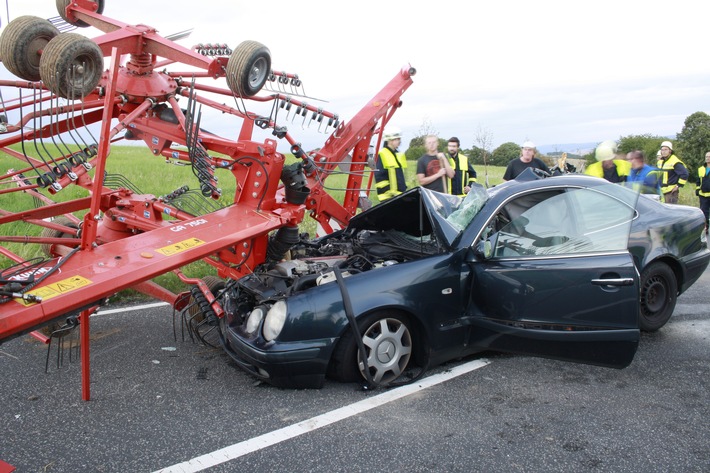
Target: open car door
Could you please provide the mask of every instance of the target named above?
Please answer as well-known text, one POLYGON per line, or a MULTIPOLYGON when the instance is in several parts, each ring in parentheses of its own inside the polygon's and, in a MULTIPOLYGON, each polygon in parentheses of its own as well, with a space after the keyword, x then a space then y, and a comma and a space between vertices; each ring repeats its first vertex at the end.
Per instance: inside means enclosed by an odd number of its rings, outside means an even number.
POLYGON ((489 222, 487 236, 476 244, 474 260, 470 261, 473 273, 471 299, 468 315, 472 324, 471 342, 474 347, 621 368, 632 362, 640 337, 638 325, 639 276, 627 247, 631 222, 636 215, 635 206, 638 195, 626 189, 611 185, 587 188, 544 189, 517 196, 504 204, 489 222))

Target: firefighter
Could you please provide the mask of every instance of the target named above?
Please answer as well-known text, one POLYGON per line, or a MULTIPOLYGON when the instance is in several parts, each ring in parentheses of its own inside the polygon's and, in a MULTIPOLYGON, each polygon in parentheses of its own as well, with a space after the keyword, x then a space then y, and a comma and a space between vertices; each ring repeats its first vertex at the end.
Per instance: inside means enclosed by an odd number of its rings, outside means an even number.
POLYGON ((678 204, 678 199, 679 189, 685 185, 689 176, 688 170, 684 163, 673 153, 672 143, 669 141, 663 141, 660 148, 661 156, 657 163, 657 167, 661 170, 662 174, 661 192, 664 194, 664 202, 674 204, 678 204))
POLYGON ((451 137, 447 143, 447 151, 445 155, 449 161, 450 165, 454 171, 454 177, 448 180, 448 193, 463 197, 469 192, 472 184, 476 182, 477 175, 475 170, 469 161, 468 157, 459 152, 460 142, 457 137, 451 137))
POLYGON ((375 177, 377 194, 380 201, 383 201, 400 194, 407 189, 404 171, 407 166, 406 155, 397 150, 401 142, 401 131, 397 128, 391 127, 384 133, 384 147, 379 151, 376 166, 375 177))
POLYGON ((603 178, 608 181, 614 183, 625 183, 631 169, 631 164, 625 159, 616 159, 616 143, 612 141, 604 141, 595 149, 595 155, 597 162, 590 165, 585 169, 585 174, 597 177, 603 178))
POLYGON ((699 181, 696 190, 696 194, 699 198, 700 208, 703 211, 705 219, 705 233, 708 233, 710 214, 710 152, 706 152, 705 157, 705 164, 697 169, 699 181))

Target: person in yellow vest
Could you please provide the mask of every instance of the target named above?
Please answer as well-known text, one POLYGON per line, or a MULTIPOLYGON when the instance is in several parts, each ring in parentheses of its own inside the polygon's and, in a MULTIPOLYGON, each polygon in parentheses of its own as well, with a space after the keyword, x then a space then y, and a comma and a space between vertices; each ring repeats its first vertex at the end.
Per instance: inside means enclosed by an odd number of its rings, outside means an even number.
POLYGON ((471 184, 476 182, 477 175, 475 170, 469 161, 467 156, 460 153, 460 140, 456 137, 451 137, 447 143, 447 150, 445 155, 448 160, 451 167, 454 171, 454 176, 448 180, 448 193, 454 195, 463 197, 471 190, 471 184))
POLYGON ((384 133, 384 147, 379 151, 377 160, 375 173, 376 189, 379 201, 383 201, 400 194, 407 189, 404 171, 407 166, 407 162, 405 154, 398 151, 398 148, 401 142, 401 131, 395 127, 391 127, 384 133))
POLYGON ((689 176, 688 170, 684 163, 673 153, 673 144, 669 141, 663 141, 660 148, 661 156, 657 163, 657 168, 659 168, 662 174, 661 192, 664 194, 664 203, 677 204, 678 200, 679 189, 685 185, 689 176))
POLYGON ((699 181, 696 190, 696 194, 699 198, 700 208, 703 212, 705 217, 705 231, 706 235, 708 232, 710 216, 710 152, 705 153, 705 164, 698 168, 698 175, 699 181))
POLYGON ((615 142, 608 140, 599 144, 595 150, 595 156, 598 161, 586 167, 585 174, 597 177, 603 178, 608 181, 614 183, 625 183, 631 169, 631 164, 625 159, 618 159, 616 155, 617 147, 615 142))

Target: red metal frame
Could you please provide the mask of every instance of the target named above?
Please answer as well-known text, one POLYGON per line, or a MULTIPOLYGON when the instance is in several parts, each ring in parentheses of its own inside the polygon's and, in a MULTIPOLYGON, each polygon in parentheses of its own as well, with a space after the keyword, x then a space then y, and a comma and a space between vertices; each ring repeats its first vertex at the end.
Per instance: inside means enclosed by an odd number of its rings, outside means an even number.
MULTIPOLYGON (((13 192, 24 192, 43 200, 43 206, 15 212, 0 209, 0 243, 15 241, 51 245, 56 256, 44 263, 47 270, 61 262, 61 271, 56 271, 29 292, 42 297, 41 303, 18 299, 0 304, 0 342, 22 335, 71 313, 81 313, 83 397, 89 400, 89 315, 102 300, 122 289, 133 288, 174 304, 183 299, 149 281, 153 278, 201 259, 215 267, 219 277, 237 279, 265 261, 269 233, 282 227, 298 225, 308 214, 327 232, 345 225, 357 211, 369 146, 378 135, 401 104, 400 97, 412 83, 413 69, 406 65, 347 123, 335 115, 281 92, 238 100, 287 104, 327 122, 334 129, 320 150, 305 154, 289 131, 281 136, 304 161, 310 193, 303 204, 288 202, 280 178, 285 160, 273 139, 254 141, 254 114, 204 97, 201 92, 233 97, 231 90, 194 81, 185 72, 156 71, 156 65, 180 64, 202 70, 192 76, 215 79, 224 78, 227 57, 207 57, 159 36, 153 28, 143 25, 128 25, 94 12, 95 3, 77 0, 68 5, 65 16, 80 20, 105 32, 94 40, 111 61, 97 88, 83 99, 61 106, 40 82, 0 81, 0 87, 18 89, 23 101, 7 101, 0 113, 23 111, 23 115, 0 136, 0 152, 25 161, 29 166, 10 172, 0 184, 0 199, 13 197, 13 192), (103 176, 112 141, 128 128, 131 139, 144 141, 154 155, 189 162, 188 152, 172 150, 171 144, 186 146, 190 123, 177 103, 176 96, 192 96, 197 103, 243 121, 236 140, 200 132, 200 142, 213 166, 230 169, 237 185, 233 204, 205 215, 191 215, 150 194, 138 194, 126 188, 106 188, 101 179, 92 178, 88 170, 94 168, 94 176, 103 176), (52 164, 9 147, 13 145, 34 143, 78 130, 80 125, 102 124, 97 146, 81 155, 86 159, 74 160, 71 153, 54 159, 52 164), (50 221, 53 217, 84 211, 80 235, 70 238, 16 236, 4 233, 5 224, 20 221, 63 232, 76 230, 50 221), (342 204, 328 194, 322 184, 346 157, 352 164, 342 204), (56 185, 44 187, 22 178, 34 172, 48 172, 59 162, 71 167, 74 174, 56 177, 56 185), (54 194, 73 184, 89 191, 90 197, 54 203, 45 193, 54 194), (155 108, 163 103, 173 111, 178 123, 161 120, 155 108), (41 118, 40 127, 27 128, 41 118)), ((0 253, 22 267, 28 262, 2 245, 0 253)), ((280 126, 273 115, 266 124, 270 129, 280 126)), ((291 81, 298 76, 278 72, 291 81)))

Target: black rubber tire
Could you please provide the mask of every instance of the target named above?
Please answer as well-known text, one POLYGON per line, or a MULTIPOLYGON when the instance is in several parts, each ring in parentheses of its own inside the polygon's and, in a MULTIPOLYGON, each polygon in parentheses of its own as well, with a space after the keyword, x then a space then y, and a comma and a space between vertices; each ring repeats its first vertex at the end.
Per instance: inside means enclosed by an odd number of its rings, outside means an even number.
POLYGON ((237 46, 228 61, 226 69, 226 77, 229 89, 238 97, 250 97, 255 95, 261 90, 268 78, 271 72, 271 57, 269 49, 259 42, 246 40, 237 46))
MULTIPOLYGON (((388 348, 387 353, 391 354, 390 349, 394 349, 393 363, 389 361, 381 363, 375 361, 369 366, 372 376, 377 384, 385 386, 393 382, 408 368, 414 357, 416 336, 412 326, 406 317, 401 314, 386 311, 370 314, 358 322, 360 332, 364 337, 365 348, 368 356, 368 360, 376 360, 372 352, 372 345, 376 343, 375 352, 378 352, 377 348, 388 348), (397 333, 402 328, 401 336, 397 333)), ((359 350, 352 330, 348 329, 339 342, 334 352, 328 371, 328 375, 335 380, 345 382, 355 382, 367 379, 359 357, 359 350)))
POLYGON ((21 16, 12 20, 5 28, 0 36, 0 58, 7 69, 16 76, 27 81, 39 81, 41 77, 40 72, 41 52, 53 38, 59 35, 59 30, 47 20, 33 16, 21 16))
POLYGON ((639 328, 644 331, 652 332, 658 330, 668 322, 674 310, 677 299, 677 281, 673 270, 667 265, 661 262, 654 262, 647 266, 641 274, 640 285, 640 305, 639 328))
POLYGON ((95 89, 101 77, 104 66, 103 55, 99 46, 91 40, 81 35, 73 33, 65 33, 56 37, 48 43, 40 59, 40 75, 48 89, 60 97, 70 99, 77 99, 85 96, 95 89))
MULTIPOLYGON (((57 10, 60 16, 68 23, 78 27, 86 27, 91 26, 85 22, 81 20, 73 20, 66 16, 66 8, 73 0, 56 0, 56 4, 57 10)), ((104 0, 93 0, 92 3, 98 4, 98 9, 97 7, 96 13, 101 14, 103 13, 104 5, 104 0)))
MULTIPOLYGON (((49 228, 42 228, 41 237, 46 238, 75 238, 77 234, 72 234, 49 228)), ((54 223, 66 226, 71 228, 78 229, 78 225, 68 218, 64 216, 58 216, 52 221, 54 223)), ((58 254, 52 251, 52 249, 55 245, 44 243, 41 246, 42 253, 50 257, 60 256, 58 254)))

